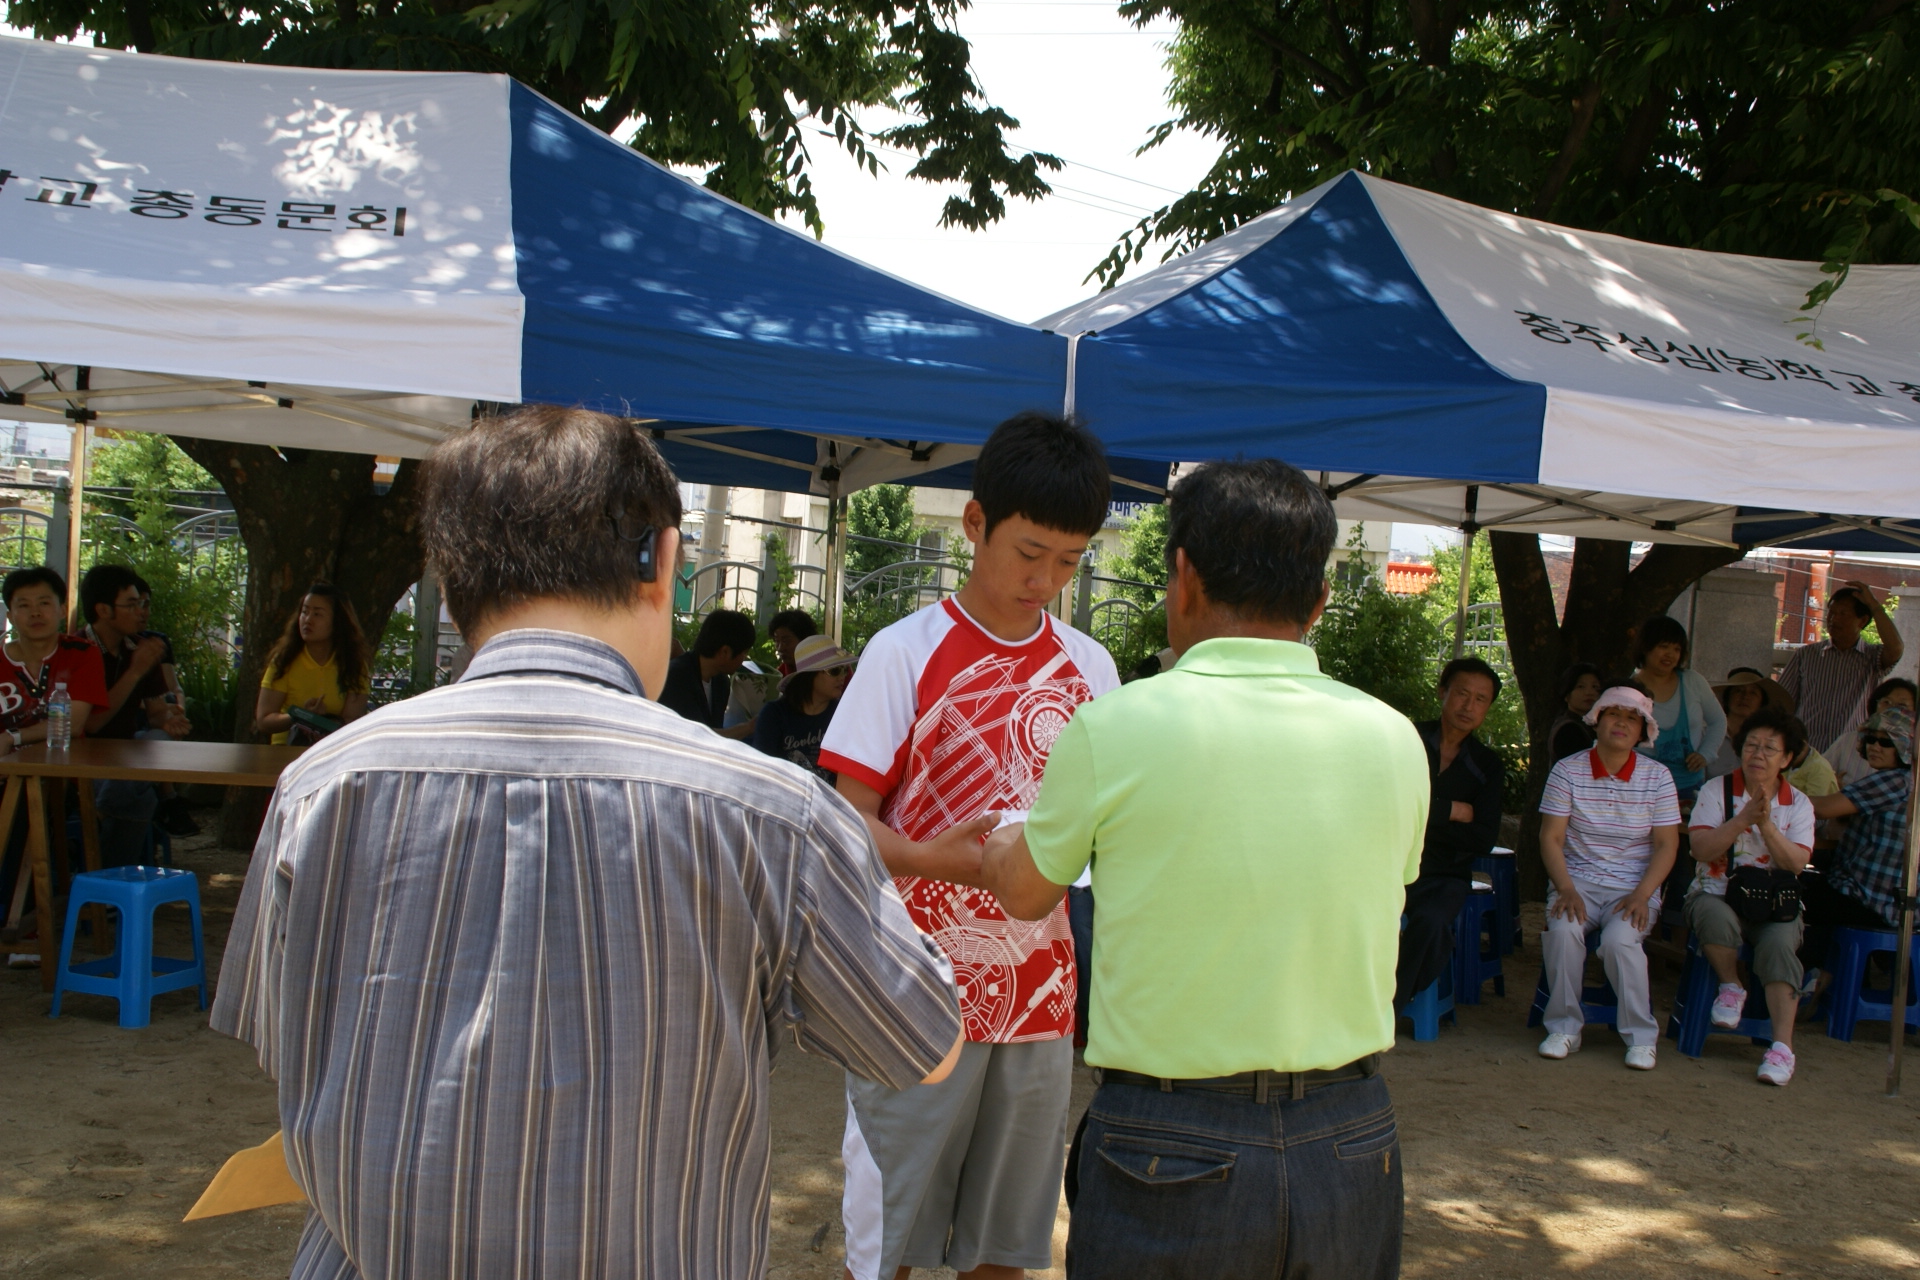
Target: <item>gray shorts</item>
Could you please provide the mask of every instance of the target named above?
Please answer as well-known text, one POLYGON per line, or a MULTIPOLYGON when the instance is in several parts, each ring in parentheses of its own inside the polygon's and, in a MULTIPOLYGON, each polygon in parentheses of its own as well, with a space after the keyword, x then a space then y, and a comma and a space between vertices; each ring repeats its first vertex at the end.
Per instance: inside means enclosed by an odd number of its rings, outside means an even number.
POLYGON ((1695 890, 1684 903, 1686 923, 1701 943, 1737 949, 1745 942, 1754 948, 1752 967, 1754 974, 1763 984, 1784 983, 1798 988, 1804 980, 1804 969, 1797 953, 1804 930, 1804 914, 1790 922, 1751 922, 1743 920, 1726 902, 1723 896, 1695 890))
POLYGON ((894 1090, 850 1075, 847 1080, 848 1114, 843 1147, 845 1174, 843 1213, 848 1267, 856 1280, 890 1280, 899 1266, 969 1270, 984 1264, 1040 1270, 1052 1266, 1052 1236, 1062 1187, 1073 1062, 1071 1036, 1053 1040, 1013 1044, 966 1043, 951 1076, 941 1083, 894 1090))

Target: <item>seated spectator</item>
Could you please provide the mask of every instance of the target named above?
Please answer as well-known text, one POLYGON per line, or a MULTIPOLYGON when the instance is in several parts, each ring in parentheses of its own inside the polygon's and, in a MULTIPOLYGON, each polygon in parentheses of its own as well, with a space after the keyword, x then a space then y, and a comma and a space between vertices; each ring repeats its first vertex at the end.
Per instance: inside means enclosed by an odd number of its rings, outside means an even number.
POLYGON ((1707 771, 1709 778, 1717 778, 1738 771, 1742 764, 1739 752, 1733 740, 1746 718, 1764 707, 1792 715, 1796 709, 1794 699, 1777 682, 1756 669, 1742 666, 1731 669, 1724 680, 1711 685, 1725 715, 1727 738, 1707 771))
MULTIPOLYGON (((1858 724, 1849 728, 1826 754, 1841 786, 1863 778, 1875 771, 1858 750, 1858 724)), ((1881 682, 1871 693, 1866 711, 1860 723, 1890 706, 1899 707, 1913 714, 1917 710, 1915 682, 1902 678, 1893 678, 1881 682)))
POLYGON ((1551 758, 1556 761, 1590 749, 1596 737, 1584 718, 1601 692, 1603 682, 1598 668, 1592 663, 1577 663, 1568 667, 1561 677, 1559 696, 1562 709, 1550 726, 1548 737, 1551 758))
MULTIPOLYGON (((87 571, 80 583, 81 612, 88 620, 83 634, 101 650, 107 694, 105 702, 88 713, 87 736, 103 739, 180 739, 192 731, 179 701, 173 700, 164 669, 173 662, 168 638, 145 628, 150 608, 150 590, 145 580, 125 565, 98 564, 87 571)), ((137 864, 160 802, 159 787, 147 781, 104 780, 93 783, 95 805, 100 824, 101 861, 105 867, 137 864)))
POLYGON ((756 639, 754 624, 745 614, 730 610, 714 610, 703 620, 692 650, 672 659, 658 701, 683 717, 703 724, 729 738, 740 740, 750 739, 754 729, 754 719, 722 729, 730 693, 730 677, 745 664, 756 639))
POLYGON ((47 740, 47 701, 60 686, 65 686, 71 705, 71 734, 74 741, 84 737, 94 709, 108 700, 100 651, 85 638, 60 634, 66 611, 66 583, 51 567, 39 566, 13 570, 0 585, 13 638, 4 646, 4 662, 0 664, 0 726, 6 733, 10 749, 47 740))
MULTIPOLYGON (((1824 968, 1834 930, 1844 927, 1880 931, 1897 928, 1907 848, 1907 810, 1913 752, 1914 714, 1898 706, 1886 706, 1859 731, 1858 749, 1874 771, 1842 787, 1839 793, 1811 800, 1819 818, 1850 817, 1850 821, 1824 871, 1801 877, 1807 929, 1801 956, 1810 967, 1824 968)), ((1820 974, 1814 988, 1822 990, 1831 974, 1820 974)))
POLYGON ((1718 754, 1726 733, 1726 715, 1707 680, 1689 667, 1690 641, 1683 625, 1662 613, 1646 619, 1636 631, 1633 659, 1636 667, 1633 680, 1652 697, 1658 738, 1650 737, 1641 750, 1667 767, 1673 775, 1678 798, 1689 805, 1706 777, 1706 770, 1718 754))
POLYGON ((1790 760, 1806 748, 1804 726, 1777 707, 1763 707, 1746 715, 1734 739, 1743 767, 1704 787, 1690 817, 1690 848, 1696 875, 1685 903, 1685 919, 1721 984, 1710 1014, 1712 1025, 1730 1030, 1740 1023, 1748 994, 1737 969, 1741 944, 1753 946, 1753 970, 1764 986, 1774 1037, 1759 1066, 1758 1079, 1780 1087, 1790 1082, 1796 1065, 1791 1041, 1804 971, 1797 954, 1805 922, 1745 919, 1727 900, 1729 877, 1749 867, 1798 875, 1808 864, 1814 842, 1814 804, 1785 778, 1790 760))
POLYGON ((794 651, 793 672, 782 678, 779 698, 767 704, 759 715, 752 742, 755 749, 799 765, 832 783, 836 775, 818 768, 819 747, 852 671, 854 658, 837 646, 829 637, 813 635, 799 641, 794 651))
POLYGON ((268 656, 256 705, 254 732, 271 734, 271 742, 312 741, 343 724, 365 715, 370 687, 371 654, 350 601, 336 587, 322 582, 311 585, 268 656), (300 723, 297 740, 292 708, 301 708, 319 723, 300 723))
POLYGON ((1600 956, 1619 1002, 1616 1028, 1627 1045, 1626 1066, 1642 1070, 1654 1069, 1659 1027, 1653 1016, 1647 959, 1641 943, 1658 917, 1661 887, 1676 859, 1681 816, 1670 770, 1656 767, 1637 748, 1660 737, 1652 700, 1641 689, 1627 683, 1605 689, 1587 715, 1597 740, 1589 752, 1564 759, 1553 765, 1541 804, 1540 850, 1551 885, 1542 951, 1550 990, 1544 1021, 1548 1033, 1539 1046, 1541 1056, 1559 1060, 1580 1049, 1585 1018, 1582 1007, 1587 934, 1601 930, 1600 956))
POLYGON ((1825 622, 1827 640, 1803 646, 1791 656, 1781 674, 1780 683, 1795 700, 1797 713, 1806 721, 1815 748, 1827 750, 1864 716, 1871 691, 1900 660, 1904 645, 1889 615, 1865 583, 1850 580, 1829 597, 1825 622), (1880 643, 1865 643, 1861 636, 1868 625, 1876 625, 1880 643))
MULTIPOLYGON (((105 703, 107 694, 99 649, 84 639, 60 634, 66 611, 66 586, 63 577, 48 566, 14 569, 0 583, 0 600, 5 603, 11 635, 0 657, 0 728, 6 735, 0 742, 0 753, 47 740, 47 701, 63 685, 71 704, 71 733, 75 742, 83 738, 92 709, 105 703)), ((0 861, 0 885, 11 894, 24 847, 27 816, 24 804, 16 814, 14 832, 0 832, 6 844, 5 858, 0 861)))
POLYGON ((1443 667, 1439 686, 1442 702, 1440 718, 1416 726, 1426 750, 1431 795, 1418 878, 1406 890, 1403 929, 1399 944, 1394 1002, 1397 1009, 1438 978, 1452 961, 1456 920, 1470 890, 1473 859, 1489 854, 1499 834, 1505 765, 1499 756, 1475 736, 1502 689, 1498 674, 1479 658, 1456 658, 1443 667))
POLYGON ((812 616, 803 609, 791 609, 776 613, 768 624, 768 635, 774 644, 778 657, 778 672, 783 677, 794 674, 796 649, 800 642, 817 634, 818 629, 812 616))

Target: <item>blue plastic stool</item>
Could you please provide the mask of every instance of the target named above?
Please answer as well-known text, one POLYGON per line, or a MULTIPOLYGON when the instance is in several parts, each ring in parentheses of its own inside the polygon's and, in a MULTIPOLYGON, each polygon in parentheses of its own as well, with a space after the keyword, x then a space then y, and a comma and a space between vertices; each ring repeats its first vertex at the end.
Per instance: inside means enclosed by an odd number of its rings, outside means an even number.
MULTIPOLYGON (((1866 987, 1868 957, 1875 953, 1895 953, 1899 947, 1897 933, 1841 928, 1836 930, 1827 960, 1834 977, 1827 993, 1828 1008, 1827 1034, 1838 1041, 1851 1042, 1859 1020, 1893 1023, 1892 991, 1874 992, 1866 987)), ((1920 998, 1916 997, 1914 970, 1920 969, 1920 933, 1914 939, 1904 1024, 1920 1031, 1920 998)))
POLYGON ((1499 950, 1502 956, 1512 954, 1522 941, 1517 882, 1517 859, 1511 850, 1502 849, 1494 854, 1478 857, 1473 860, 1472 869, 1489 877, 1498 901, 1499 950))
POLYGON ((1498 943, 1501 927, 1497 894, 1490 892, 1473 892, 1468 895, 1455 924, 1454 973, 1454 998, 1458 1003, 1476 1005, 1481 1002, 1482 986, 1489 978, 1494 982, 1496 994, 1505 996, 1502 956, 1498 943))
POLYGON ((195 875, 188 871, 135 866, 114 868, 74 876, 49 1017, 59 1017, 63 993, 70 991, 116 997, 119 1002, 119 1024, 123 1029, 149 1026, 151 998, 156 994, 197 986, 200 1009, 208 1007, 200 904, 195 875), (77 965, 71 965, 74 938, 82 908, 91 903, 114 907, 120 914, 117 949, 111 956, 77 965), (154 910, 169 901, 189 904, 194 954, 191 960, 157 957, 152 954, 154 910))
MULTIPOLYGON (((1581 999, 1583 1018, 1587 1025, 1618 1026, 1618 995, 1603 976, 1600 986, 1583 985, 1581 999)), ((1544 1011, 1550 996, 1547 968, 1543 962, 1527 1024, 1529 1028, 1541 1026, 1544 1020, 1544 1011)), ((1603 935, 1601 930, 1594 930, 1587 935, 1587 953, 1589 957, 1596 955, 1603 935)))
POLYGON ((1397 1011, 1397 1016, 1410 1018, 1413 1022, 1415 1042, 1437 1041, 1441 1019, 1457 1022, 1451 972, 1443 972, 1442 976, 1419 992, 1397 1011))
MULTIPOLYGON (((1690 1058, 1702 1057, 1706 1040, 1710 1034, 1743 1036, 1760 1045, 1771 1045, 1773 1038, 1771 1019, 1766 1013, 1765 993, 1749 985, 1742 1019, 1735 1028, 1713 1027, 1710 1016, 1720 983, 1710 964, 1700 951, 1696 937, 1690 935, 1687 948, 1688 956, 1667 1028, 1667 1036, 1677 1041, 1680 1051, 1690 1058), (1752 1016, 1756 1003, 1761 1016, 1752 1016)), ((1742 946, 1739 953, 1739 962, 1751 966, 1752 947, 1742 946)))

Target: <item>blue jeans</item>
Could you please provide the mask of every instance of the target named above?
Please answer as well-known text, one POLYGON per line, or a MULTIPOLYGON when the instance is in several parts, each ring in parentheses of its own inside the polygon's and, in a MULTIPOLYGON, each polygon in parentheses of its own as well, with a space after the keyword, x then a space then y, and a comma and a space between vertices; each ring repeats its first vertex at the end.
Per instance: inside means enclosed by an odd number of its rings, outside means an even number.
POLYGON ((1403 1216, 1402 1170, 1394 1113, 1385 1081, 1377 1075, 1312 1088, 1298 1101, 1279 1091, 1262 1105, 1249 1094, 1187 1086, 1167 1092, 1135 1084, 1103 1082, 1093 1100, 1069 1160, 1070 1231, 1066 1258, 1069 1280, 1243 1280, 1388 1280, 1399 1275, 1403 1216))
POLYGON ((1084 1046, 1089 1025, 1091 978, 1091 950, 1094 910, 1093 892, 1090 887, 1069 886, 1067 893, 1069 923, 1074 945, 1077 983, 1076 1010, 1076 1042, 1084 1046))

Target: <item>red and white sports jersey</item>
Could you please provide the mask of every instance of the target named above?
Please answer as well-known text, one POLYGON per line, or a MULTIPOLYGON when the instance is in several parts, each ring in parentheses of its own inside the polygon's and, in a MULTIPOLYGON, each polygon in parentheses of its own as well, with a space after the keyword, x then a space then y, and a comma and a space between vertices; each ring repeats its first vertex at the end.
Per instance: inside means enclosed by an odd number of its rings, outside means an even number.
MULTIPOLYGON (((949 598, 881 631, 869 642, 823 740, 819 764, 870 786, 883 795, 882 821, 911 840, 923 841, 988 812, 1031 809, 1053 744, 1080 704, 1119 686, 1117 670, 1105 649, 1089 637, 1046 616, 1035 635, 1017 644, 992 637, 949 598)), ((935 939, 953 964, 968 1041, 1006 1043, 1052 1039, 1072 1032, 1076 989, 1072 943, 1064 901, 1042 922, 1011 921, 990 892, 937 880, 901 876, 895 882, 915 924, 935 939)))

